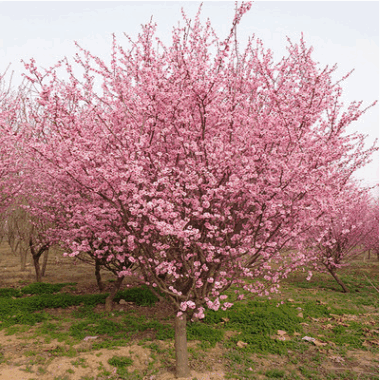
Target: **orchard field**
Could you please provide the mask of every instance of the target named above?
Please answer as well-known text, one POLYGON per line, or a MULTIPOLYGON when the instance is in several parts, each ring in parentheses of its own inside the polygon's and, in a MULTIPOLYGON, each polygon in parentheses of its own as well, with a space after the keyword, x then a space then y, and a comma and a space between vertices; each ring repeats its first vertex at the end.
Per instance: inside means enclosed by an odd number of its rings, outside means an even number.
MULTIPOLYGON (((92 267, 81 262, 74 263, 72 258, 49 256, 44 283, 36 283, 33 265, 29 261, 26 271, 20 271, 20 258, 11 254, 7 243, 2 243, 0 253, 1 278, 0 299, 0 379, 5 380, 22 379, 61 380, 149 379, 151 380, 175 379, 174 332, 174 317, 169 305, 153 296, 147 288, 135 287, 126 280, 116 296, 113 311, 104 313, 104 293, 99 293, 92 267)), ((187 331, 191 379, 293 379, 378 379, 378 263, 376 257, 363 256, 339 273, 351 292, 345 294, 331 276, 317 273, 307 282, 305 273, 297 272, 282 283, 282 292, 271 299, 248 296, 246 300, 225 311, 208 311, 204 320, 188 324, 187 331)), ((102 276, 108 290, 115 278, 105 271, 102 276)))
POLYGON ((243 2, 231 10, 231 27, 225 35, 218 37, 209 20, 203 22, 201 5, 193 19, 183 11, 180 23, 172 29, 170 43, 160 40, 154 20, 142 25, 137 37, 112 38, 109 60, 103 60, 75 41, 77 53, 46 68, 33 58, 25 60, 22 85, 12 89, 10 72, 0 73, 0 224, 2 280, 0 292, 0 379, 85 380, 139 379, 160 380, 176 378, 201 379, 375 379, 378 373, 378 278, 379 216, 378 184, 367 186, 354 175, 373 160, 379 144, 354 124, 367 112, 373 112, 377 100, 343 102, 343 83, 352 73, 337 76, 337 65, 320 66, 303 36, 294 42, 287 38, 285 56, 278 60, 253 33, 242 47, 237 30, 243 17, 251 10, 252 2, 243 2))

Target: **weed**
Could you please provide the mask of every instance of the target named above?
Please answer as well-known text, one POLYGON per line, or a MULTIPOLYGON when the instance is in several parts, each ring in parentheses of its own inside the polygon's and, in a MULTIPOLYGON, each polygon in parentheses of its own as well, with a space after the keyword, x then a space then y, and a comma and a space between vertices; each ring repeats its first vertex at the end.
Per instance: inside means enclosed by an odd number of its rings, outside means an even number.
POLYGON ((46 373, 47 371, 42 367, 38 367, 37 371, 39 375, 47 374, 46 373))
POLYGON ((151 349, 153 351, 157 353, 163 353, 167 350, 163 349, 160 349, 157 343, 152 343, 147 346, 147 347, 151 349))
POLYGON ((299 369, 300 373, 307 379, 316 379, 320 376, 318 376, 318 371, 315 370, 310 368, 311 367, 300 366, 299 369))
POLYGON ((85 318, 90 319, 98 319, 99 317, 94 311, 94 306, 90 305, 86 305, 81 307, 77 310, 75 310, 71 313, 74 318, 77 319, 81 319, 85 318))
POLYGON ((64 308, 81 304, 94 306, 97 304, 105 302, 106 294, 86 295, 78 295, 74 296, 70 294, 47 294, 43 295, 36 295, 31 297, 11 299, 5 298, 1 299, 0 306, 0 317, 2 321, 1 328, 12 326, 16 324, 32 325, 52 318, 44 309, 55 308, 64 308))
POLYGON ((111 366, 119 368, 124 368, 122 367, 130 366, 133 364, 133 360, 129 357, 121 356, 114 356, 108 360, 108 362, 111 366))
POLYGON ((155 335, 155 338, 160 340, 173 339, 174 337, 174 330, 171 326, 163 324, 157 321, 152 320, 148 320, 144 317, 139 317, 132 315, 127 315, 123 320, 124 326, 124 330, 129 333, 134 334, 139 332, 143 332, 149 330, 155 335))
POLYGON ((21 291, 19 289, 9 288, 2 288, 4 289, 0 289, 0 297, 3 298, 21 297, 22 295, 21 291))
POLYGON ((71 361, 71 363, 74 367, 78 368, 79 366, 83 368, 87 368, 88 366, 89 365, 85 364, 86 360, 82 358, 79 358, 73 361, 71 361))
POLYGON ((24 352, 24 356, 28 357, 32 356, 36 356, 37 354, 37 352, 33 350, 29 350, 31 351, 26 351, 24 352))
POLYGON ((227 361, 227 378, 237 378, 242 379, 246 378, 250 379, 254 379, 253 374, 254 376, 253 369, 256 364, 249 356, 249 354, 245 352, 241 352, 240 350, 232 349, 225 354, 225 358, 227 361))
POLYGON ((108 364, 112 366, 117 368, 116 372, 119 376, 119 378, 124 379, 141 379, 141 377, 136 371, 132 373, 128 372, 127 368, 126 367, 130 366, 133 364, 133 360, 129 357, 123 356, 114 356, 108 360, 108 364))
POLYGON ((48 358, 44 358, 46 357, 40 355, 36 355, 32 360, 30 360, 29 364, 34 365, 38 364, 42 364, 46 363, 47 359, 48 358))
POLYGON ((39 283, 33 283, 31 284, 26 286, 21 289, 21 293, 24 294, 38 295, 45 294, 53 294, 58 292, 63 288, 69 285, 74 286, 72 285, 76 285, 76 283, 63 283, 59 284, 39 283))
POLYGON ((297 310, 286 303, 277 308, 277 301, 265 300, 250 301, 245 304, 238 304, 226 311, 208 312, 205 319, 205 323, 219 323, 225 321, 229 329, 240 332, 240 334, 232 337, 225 343, 226 347, 235 347, 238 341, 242 341, 249 344, 246 348, 249 352, 286 354, 287 350, 293 348, 295 343, 292 341, 284 341, 271 339, 270 335, 275 333, 279 330, 285 331, 289 334, 302 331, 302 326, 300 326, 300 319, 297 315, 297 310))
POLYGON ((222 330, 200 323, 191 323, 193 324, 188 324, 187 329, 187 338, 190 340, 201 340, 201 347, 204 348, 211 347, 215 347, 215 344, 223 339, 224 333, 222 330))
POLYGON ((122 324, 105 319, 99 319, 98 317, 97 321, 91 319, 87 319, 81 322, 75 323, 71 326, 69 330, 72 337, 82 340, 87 336, 92 336, 107 335, 111 337, 116 338, 124 337, 125 333, 123 330, 123 326, 122 324))
POLYGON ((21 370, 28 373, 33 373, 32 366, 30 365, 26 365, 26 367, 24 368, 20 368, 20 370, 21 370))
POLYGON ((78 353, 75 349, 76 348, 71 347, 68 349, 66 349, 62 346, 56 346, 56 348, 49 350, 49 354, 52 356, 56 357, 61 356, 71 357, 75 357, 78 353))
POLYGON ((284 378, 285 374, 285 371, 283 370, 276 369, 272 369, 265 372, 265 376, 271 379, 284 378))
POLYGON ((154 295, 149 288, 145 286, 132 288, 117 292, 114 299, 115 302, 119 302, 120 299, 123 299, 128 302, 133 302, 140 306, 153 306, 158 300, 157 296, 154 295))

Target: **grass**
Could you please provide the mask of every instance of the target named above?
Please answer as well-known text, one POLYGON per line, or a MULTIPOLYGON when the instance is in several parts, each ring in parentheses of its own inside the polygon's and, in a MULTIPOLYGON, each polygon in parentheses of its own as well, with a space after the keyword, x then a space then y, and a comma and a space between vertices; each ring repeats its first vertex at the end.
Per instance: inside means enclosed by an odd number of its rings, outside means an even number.
MULTIPOLYGON (((378 284, 377 265, 360 263, 340 274, 352 293, 344 294, 332 278, 323 274, 316 274, 308 283, 303 273, 295 273, 284 282, 282 294, 275 295, 273 299, 255 298, 248 294, 245 300, 224 311, 208 311, 204 320, 188 324, 187 330, 191 367, 207 373, 214 369, 213 363, 219 363, 228 379, 316 379, 378 379, 378 293, 373 284, 378 284), (371 278, 371 284, 366 278, 371 278)), ((0 327, 9 335, 18 334, 25 336, 33 327, 32 340, 42 339, 46 342, 59 342, 44 355, 37 346, 26 346, 24 355, 29 360, 24 369, 29 372, 34 364, 39 367, 34 371, 43 374, 45 364, 57 357, 69 357, 74 367, 86 368, 86 362, 81 358, 78 346, 87 337, 94 337, 88 341, 87 350, 94 352, 104 348, 112 350, 137 343, 150 351, 151 359, 145 370, 133 370, 133 357, 116 354, 99 366, 97 376, 92 375, 87 378, 132 379, 154 376, 161 367, 172 370, 174 363, 174 350, 172 344, 174 336, 173 317, 156 317, 157 298, 145 287, 127 289, 117 293, 116 301, 123 299, 134 304, 125 311, 103 312, 96 306, 103 305, 106 294, 75 295, 68 292, 74 289, 75 283, 57 284, 32 284, 19 289, 0 289, 0 327), (117 369, 115 373, 106 370, 105 363, 117 369)), ((0 346, 0 362, 6 360, 0 346)), ((69 373, 60 378, 71 378, 69 373)))
POLYGON ((360 271, 357 267, 347 269, 347 273, 340 275, 352 292, 348 294, 341 293, 338 285, 326 275, 316 274, 310 282, 305 281, 304 274, 296 273, 283 284, 282 294, 275 296, 273 300, 261 299, 249 299, 244 303, 237 304, 227 312, 208 312, 204 322, 214 326, 224 320, 223 328, 239 332, 223 343, 229 350, 225 358, 228 363, 230 377, 255 379, 258 375, 267 378, 302 379, 358 379, 378 379, 377 369, 378 363, 378 294, 373 282, 378 283, 377 264, 372 269, 372 284, 365 280, 365 274, 368 267, 359 264, 360 271), (372 364, 372 370, 363 370, 361 374, 350 368, 330 374, 327 369, 320 368, 321 364, 331 362, 331 358, 342 358, 340 366, 353 367, 360 364, 359 360, 353 359, 352 355, 360 351, 365 355, 374 355, 375 360, 372 364), (279 340, 275 330, 286 331, 285 340, 279 340), (301 339, 306 335, 315 339, 316 345, 301 339), (265 358, 263 365, 254 360, 261 356, 265 358), (246 343, 241 349, 236 345, 239 341, 246 343), (274 363, 283 357, 281 366, 274 363), (285 302, 277 307, 279 301, 285 302), (268 365, 275 368, 265 369, 268 365), (285 371, 283 367, 290 368, 285 371))
POLYGON ((116 367, 116 373, 120 379, 139 379, 142 377, 136 372, 129 372, 127 368, 133 364, 133 360, 129 357, 123 356, 114 356, 108 360, 108 364, 109 364, 114 367, 116 367))
MULTIPOLYGON (((100 294, 95 294, 75 295, 68 293, 57 293, 68 285, 72 288, 75 283, 50 284, 40 283, 34 283, 19 289, 8 288, 0 289, 0 318, 1 322, 0 329, 16 325, 33 325, 51 319, 45 309, 64 308, 81 305, 83 308, 78 312, 77 317, 82 317, 83 313, 91 314, 94 306, 100 304, 104 304, 108 293, 100 294)), ((152 306, 158 301, 157 297, 149 291, 148 287, 139 287, 120 291, 116 295, 114 301, 118 302, 122 299, 128 302, 133 302, 139 306, 152 306)))

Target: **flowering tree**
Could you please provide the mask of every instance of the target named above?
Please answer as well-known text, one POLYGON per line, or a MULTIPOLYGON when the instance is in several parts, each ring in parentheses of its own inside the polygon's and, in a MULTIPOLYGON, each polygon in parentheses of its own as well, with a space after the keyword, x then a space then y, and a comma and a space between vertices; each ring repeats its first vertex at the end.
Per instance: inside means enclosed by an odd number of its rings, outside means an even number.
POLYGON ((338 269, 349 264, 350 261, 367 251, 371 247, 375 248, 377 239, 378 246, 378 220, 375 216, 376 205, 370 194, 369 189, 360 189, 358 186, 352 185, 343 190, 335 200, 330 203, 331 211, 325 214, 319 221, 318 225, 307 231, 310 238, 307 248, 309 251, 309 257, 315 255, 313 261, 314 267, 320 271, 326 271, 330 273, 345 292, 350 292, 337 274, 338 269))
POLYGON ((138 265, 140 278, 155 291, 165 295, 175 314, 177 376, 187 376, 186 318, 203 318, 205 309, 225 309, 233 305, 224 293, 232 284, 254 293, 265 294, 276 291, 278 280, 308 259, 299 249, 288 255, 285 262, 279 251, 292 241, 301 246, 303 233, 325 213, 331 200, 356 169, 366 164, 375 148, 363 149, 364 135, 345 135, 346 127, 363 113, 360 103, 352 103, 345 112, 340 102, 341 86, 330 79, 335 68, 318 68, 303 40, 297 46, 289 41, 288 56, 274 64, 271 52, 264 49, 260 40, 251 39, 241 54, 234 41, 236 26, 251 4, 242 4, 236 11, 230 34, 222 41, 216 36, 209 21, 201 24, 199 11, 193 23, 183 14, 185 26, 173 29, 171 46, 164 46, 155 36, 155 26, 152 22, 144 26, 136 41, 129 39, 130 51, 113 42, 110 66, 81 48, 75 60, 84 72, 83 81, 78 80, 70 64, 65 60, 41 74, 32 59, 26 67, 37 92, 38 108, 31 109, 23 125, 26 145, 32 159, 28 161, 33 174, 33 193, 39 195, 32 211, 49 219, 48 207, 58 205, 65 217, 55 221, 53 232, 70 248, 71 256, 90 251, 97 258, 120 263, 119 276, 133 275, 127 263, 138 265), (61 82, 57 76, 58 66, 66 67, 70 80, 61 82), (102 85, 101 91, 96 91, 96 78, 102 85))
POLYGON ((372 201, 370 205, 369 215, 373 228, 371 228, 367 237, 366 242, 366 247, 368 251, 368 258, 370 258, 371 251, 374 251, 378 259, 379 257, 379 199, 378 197, 372 201))
POLYGON ((17 140, 15 136, 15 126, 14 124, 16 112, 15 103, 17 98, 17 94, 11 90, 11 86, 6 84, 6 71, 4 74, 0 74, 0 214, 3 220, 4 211, 12 200, 12 198, 17 192, 21 184, 14 180, 17 176, 19 171, 18 162, 16 158, 17 146, 17 140))

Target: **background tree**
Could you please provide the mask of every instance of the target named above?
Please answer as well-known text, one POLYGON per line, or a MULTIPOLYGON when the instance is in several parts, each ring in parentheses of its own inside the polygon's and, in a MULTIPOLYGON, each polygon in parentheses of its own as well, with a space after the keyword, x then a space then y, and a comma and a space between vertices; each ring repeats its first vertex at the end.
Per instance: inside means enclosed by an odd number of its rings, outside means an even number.
POLYGON ((16 179, 19 171, 18 162, 15 156, 18 148, 17 141, 15 134, 16 131, 14 122, 17 108, 15 105, 17 101, 17 92, 11 89, 11 78, 7 84, 6 78, 7 70, 4 74, 0 74, 0 160, 0 215, 2 215, 2 220, 4 211, 12 200, 12 198, 17 192, 21 184, 16 179))
POLYGON ((366 247, 368 251, 368 259, 370 259, 371 252, 375 253, 379 260, 379 199, 377 194, 377 198, 373 199, 369 207, 370 208, 369 212, 369 216, 368 216, 371 221, 373 228, 370 229, 369 233, 365 242, 366 243, 366 247))
POLYGON ((165 46, 154 36, 155 26, 152 22, 144 26, 136 41, 129 40, 131 48, 127 51, 113 40, 110 66, 80 47, 75 61, 83 70, 83 82, 77 79, 70 64, 65 60, 41 74, 32 60, 26 67, 37 92, 38 108, 31 109, 23 125, 25 142, 31 158, 28 162, 34 175, 33 188, 38 200, 33 206, 33 213, 56 220, 54 232, 68 248, 71 256, 90 251, 100 260, 120 262, 119 277, 133 274, 127 262, 138 265, 140 278, 154 290, 165 295, 175 314, 176 376, 188 376, 186 337, 186 319, 202 318, 206 307, 215 310, 232 306, 224 292, 233 285, 254 293, 267 295, 277 290, 279 280, 309 259, 300 249, 305 231, 315 224, 330 208, 330 204, 355 170, 366 164, 375 148, 365 149, 363 134, 346 135, 346 127, 364 113, 360 103, 352 103, 345 111, 340 101, 342 89, 331 77, 336 67, 318 68, 303 40, 297 46, 289 41, 288 55, 275 64, 271 52, 264 49, 260 40, 250 39, 245 49, 240 53, 234 38, 239 21, 251 4, 243 4, 236 10, 230 33, 225 40, 219 40, 208 21, 202 26, 199 11, 193 23, 183 14, 185 26, 173 29, 171 46, 165 46), (60 207, 65 216, 62 224, 46 211, 52 205, 60 207), (296 249, 284 258, 280 252, 291 240, 296 249), (58 67, 66 67, 69 81, 58 80, 58 67), (101 91, 96 91, 95 78, 101 83, 101 91))
POLYGON ((343 189, 335 201, 330 203, 331 211, 320 218, 318 225, 307 231, 310 237, 307 247, 309 251, 308 256, 315 255, 314 262, 314 266, 317 270, 326 271, 331 274, 336 281, 342 288, 344 292, 349 292, 349 290, 338 276, 337 271, 368 250, 377 239, 373 239, 376 233, 378 242, 378 218, 376 218, 374 210, 376 209, 374 199, 371 197, 369 189, 361 189, 359 186, 351 184, 343 189))

